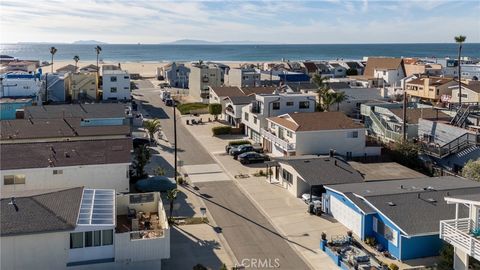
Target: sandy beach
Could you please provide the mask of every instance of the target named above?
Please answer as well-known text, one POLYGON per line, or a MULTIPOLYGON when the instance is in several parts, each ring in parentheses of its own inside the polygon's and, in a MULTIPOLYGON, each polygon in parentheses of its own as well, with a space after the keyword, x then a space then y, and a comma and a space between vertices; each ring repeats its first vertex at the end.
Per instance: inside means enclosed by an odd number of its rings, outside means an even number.
MULTIPOLYGON (((137 73, 144 77, 154 77, 156 74, 156 70, 158 67, 162 67, 168 64, 168 62, 119 62, 107 61, 103 61, 98 65, 107 64, 116 65, 120 64, 122 70, 126 70, 130 73, 137 73)), ((53 69, 54 71, 59 68, 70 64, 74 65, 75 63, 73 60, 69 61, 65 60, 55 61, 54 59, 53 69)), ((235 62, 230 61, 226 62, 220 62, 233 68, 238 67, 243 64, 249 63, 252 64, 256 64, 259 62, 235 62)), ((81 59, 78 63, 78 67, 81 68, 91 64, 96 65, 96 61, 81 61, 81 59)), ((44 72, 51 72, 51 66, 49 65, 43 67, 44 72)), ((179 63, 183 63, 187 66, 191 66, 191 62, 176 62, 179 63)))

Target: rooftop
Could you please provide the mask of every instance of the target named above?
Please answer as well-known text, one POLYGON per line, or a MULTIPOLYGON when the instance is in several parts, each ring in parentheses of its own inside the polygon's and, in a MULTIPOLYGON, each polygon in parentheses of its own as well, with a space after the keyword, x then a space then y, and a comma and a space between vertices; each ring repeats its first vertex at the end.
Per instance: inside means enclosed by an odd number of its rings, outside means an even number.
POLYGON ((348 117, 342 112, 312 112, 308 113, 299 113, 285 114, 277 117, 273 117, 267 118, 271 121, 279 125, 291 130, 296 131, 316 131, 327 130, 350 129, 355 129, 364 128, 362 124, 356 122, 352 119, 348 117))
POLYGON ((81 141, 51 142, 21 143, 3 144, 0 154, 0 169, 3 170, 56 167, 84 165, 109 164, 120 163, 131 163, 130 153, 132 148, 132 142, 129 137, 124 139, 111 139, 107 140, 81 141))
MULTIPOLYGON (((418 124, 419 119, 421 118, 425 118, 429 119, 432 118, 434 119, 438 117, 440 119, 450 118, 451 117, 440 110, 439 110, 431 108, 408 108, 406 111, 407 119, 407 123, 412 124, 418 124)), ((393 114, 401 119, 403 119, 403 109, 401 108, 393 108, 395 109, 390 109, 390 110, 393 114)))
POLYGON ((371 181, 388 180, 424 177, 424 175, 418 172, 394 162, 370 163, 363 163, 351 161, 348 163, 355 169, 361 173, 366 181, 371 181))
POLYGON ((246 96, 232 96, 227 98, 232 102, 233 105, 237 105, 250 104, 254 99, 255 101, 255 96, 253 95, 250 95, 246 96))
POLYGON ((126 118, 126 109, 124 104, 110 103, 102 103, 100 104, 76 104, 56 105, 34 106, 25 107, 25 118, 35 118, 39 119, 58 118, 82 118, 86 119, 99 118, 126 118))
POLYGON ((367 78, 371 77, 375 77, 374 74, 374 70, 377 69, 384 69, 389 70, 396 69, 403 64, 403 60, 400 58, 375 57, 374 57, 368 57, 363 76, 367 78))
POLYGON ((426 80, 429 86, 439 86, 453 81, 454 80, 453 78, 435 77, 423 77, 415 79, 414 79, 406 83, 408 84, 412 84, 424 86, 426 80))
POLYGON ((11 202, 10 198, 1 198, 0 231, 2 236, 52 232, 68 230, 73 230, 76 225, 79 208, 83 192, 83 187, 50 191, 46 190, 42 191, 23 192, 23 195, 15 194, 15 201, 18 211, 16 211, 14 205, 8 204, 11 202))
POLYGON ((245 94, 241 91, 239 87, 222 86, 220 87, 211 87, 212 91, 219 97, 226 97, 241 96, 245 96, 245 94))

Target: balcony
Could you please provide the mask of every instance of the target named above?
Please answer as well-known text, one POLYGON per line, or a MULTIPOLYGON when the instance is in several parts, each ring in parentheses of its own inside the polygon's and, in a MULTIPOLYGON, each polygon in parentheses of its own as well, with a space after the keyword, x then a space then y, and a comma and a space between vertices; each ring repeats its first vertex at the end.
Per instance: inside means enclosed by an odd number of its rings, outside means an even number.
POLYGON ((480 239, 476 236, 471 233, 473 228, 476 228, 475 224, 473 220, 469 218, 464 218, 462 219, 458 219, 446 220, 440 221, 440 238, 451 244, 455 247, 461 250, 466 253, 470 256, 480 261, 480 239))
POLYGON ((256 114, 260 113, 261 109, 260 110, 260 106, 256 106, 252 105, 250 107, 250 113, 252 113, 256 114))
POLYGON ((261 136, 266 139, 270 141, 274 144, 287 151, 295 151, 296 147, 296 144, 294 143, 290 143, 278 137, 274 134, 262 128, 261 131, 261 136))

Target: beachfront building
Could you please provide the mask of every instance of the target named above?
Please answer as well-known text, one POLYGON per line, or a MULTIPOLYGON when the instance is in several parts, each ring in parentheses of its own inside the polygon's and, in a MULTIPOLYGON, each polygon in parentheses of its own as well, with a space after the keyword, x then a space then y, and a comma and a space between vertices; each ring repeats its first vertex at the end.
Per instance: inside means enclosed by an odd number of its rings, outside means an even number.
POLYGON ((263 139, 263 148, 274 156, 292 156, 329 154, 332 149, 339 155, 348 159, 355 157, 376 156, 380 155, 380 146, 366 146, 366 128, 361 124, 356 122, 341 112, 312 112, 308 113, 291 113, 267 118, 267 123, 266 128, 261 128, 261 135, 263 139))
MULTIPOLYGON (((333 217, 353 232, 355 236, 362 240, 372 238, 380 245, 382 251, 388 251, 390 255, 399 260, 407 260, 433 256, 438 256, 440 250, 444 244, 440 237, 439 225, 440 221, 455 218, 455 206, 444 201, 444 196, 453 196, 480 193, 480 183, 464 179, 449 176, 450 177, 427 177, 397 180, 373 181, 347 184, 325 185, 326 194, 322 196, 322 203, 323 211, 333 217)), ((467 208, 460 204, 459 219, 468 217, 467 208)))
POLYGON ((78 69, 79 68, 74 65, 70 64, 63 66, 57 69, 56 68, 56 73, 59 74, 63 75, 67 73, 73 73, 77 72, 78 69))
POLYGON ((170 258, 170 229, 159 193, 125 194, 116 195, 113 189, 92 189, 81 187, 25 192, 7 192, 2 189, 1 210, 1 269, 137 269, 142 268, 161 269, 161 260, 170 258))
POLYGON ((454 261, 453 265, 455 270, 468 270, 470 258, 473 258, 480 262, 480 192, 472 194, 466 194, 452 195, 448 194, 445 198, 445 201, 449 204, 455 205, 455 214, 454 218, 440 221, 440 238, 454 246, 454 261), (465 211, 467 214, 463 215, 465 211))
POLYGON ((230 68, 225 75, 225 85, 229 86, 246 87, 257 87, 261 85, 260 74, 255 68, 230 68))
POLYGON ((129 192, 129 167, 131 163, 130 151, 132 150, 132 143, 130 138, 123 139, 93 140, 72 141, 8 143, 2 145, 0 170, 2 190, 11 191, 16 191, 83 186, 91 188, 112 188, 119 192, 129 192))
POLYGON ((347 68, 341 65, 340 63, 336 62, 329 62, 330 69, 332 73, 334 78, 343 77, 345 77, 347 72, 347 68))
POLYGON ((130 77, 127 71, 119 70, 103 70, 102 79, 102 86, 103 100, 118 100, 125 101, 131 99, 130 77))
POLYGON ((480 63, 476 63, 478 64, 462 64, 461 67, 462 79, 477 80, 477 82, 480 78, 480 63))
POLYGON ((204 102, 208 102, 209 98, 209 87, 217 87, 222 86, 224 82, 222 69, 216 65, 212 64, 206 65, 208 64, 201 64, 193 65, 190 70, 189 79, 189 95, 198 100, 204 102))
POLYGON ((400 88, 400 80, 406 76, 406 74, 403 59, 399 58, 375 57, 368 57, 363 75, 353 76, 352 77, 364 83, 364 87, 387 87, 400 88))
POLYGON ((35 72, 39 65, 38 61, 12 61, 7 64, 7 72, 24 72, 31 73, 35 72))
POLYGON ((50 74, 47 73, 41 76, 41 88, 44 95, 44 100, 54 102, 65 102, 67 99, 67 94, 65 84, 65 80, 64 73, 50 74), (45 91, 46 88, 46 93, 45 91))
MULTIPOLYGON (((471 80, 465 83, 462 83, 462 103, 480 103, 480 81, 473 81, 471 80)), ((459 91, 458 84, 456 84, 450 87, 452 91, 451 99, 449 101, 453 103, 457 103, 459 100, 459 91)))
POLYGON ((190 69, 183 64, 178 64, 175 62, 171 63, 166 65, 162 67, 157 68, 156 76, 157 74, 157 79, 162 79, 172 87, 189 88, 189 77, 190 69))
POLYGON ((275 92, 277 93, 256 94, 249 104, 242 107, 240 115, 241 115, 241 121, 245 126, 245 135, 256 142, 262 142, 261 134, 261 130, 267 127, 267 118, 295 112, 314 112, 316 107, 316 102, 315 100, 316 94, 275 92))
POLYGON ((18 97, 37 97, 40 91, 41 83, 36 75, 23 72, 14 72, 10 73, 4 74, 0 80, 0 98, 7 97, 13 98, 18 97))
POLYGON ((432 102, 436 102, 441 100, 442 96, 451 97, 452 91, 451 87, 458 83, 451 78, 437 77, 423 77, 406 82, 406 92, 412 99, 416 100, 420 100, 432 102))
POLYGON ((70 73, 65 76, 65 88, 67 93, 68 99, 73 102, 90 101, 95 101, 98 96, 98 75, 94 72, 81 72, 77 73, 70 73))

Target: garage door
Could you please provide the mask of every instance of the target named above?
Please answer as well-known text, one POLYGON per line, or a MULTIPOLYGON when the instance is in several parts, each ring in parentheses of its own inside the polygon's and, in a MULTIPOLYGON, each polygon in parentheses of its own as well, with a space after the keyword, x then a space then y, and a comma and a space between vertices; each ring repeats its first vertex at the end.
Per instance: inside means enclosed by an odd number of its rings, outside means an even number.
POLYGON ((353 210, 347 206, 340 200, 335 197, 330 196, 330 210, 333 217, 349 229, 353 231, 358 237, 361 237, 361 219, 362 221, 361 215, 353 210))

